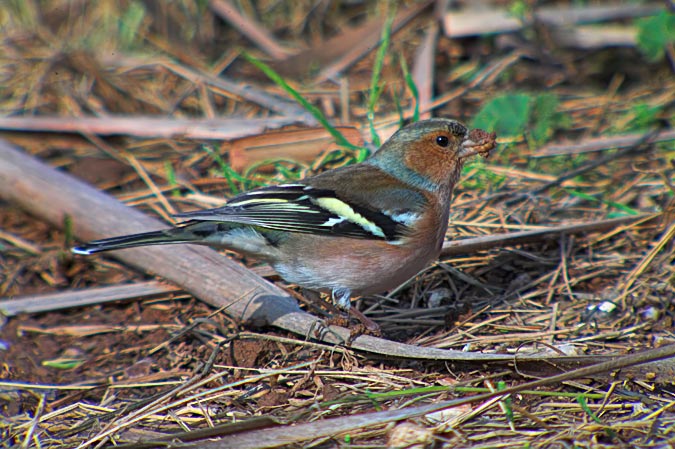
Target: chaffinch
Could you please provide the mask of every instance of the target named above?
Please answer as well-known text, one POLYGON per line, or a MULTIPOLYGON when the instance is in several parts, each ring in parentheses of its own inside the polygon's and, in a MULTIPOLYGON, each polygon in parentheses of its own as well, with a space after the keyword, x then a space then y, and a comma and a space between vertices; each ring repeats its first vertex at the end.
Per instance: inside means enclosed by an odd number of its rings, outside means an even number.
POLYGON ((416 122, 399 130, 373 155, 362 163, 330 170, 294 183, 260 188, 231 198, 224 207, 175 215, 187 221, 171 229, 97 240, 72 249, 75 254, 88 255, 104 251, 148 245, 194 243, 229 249, 267 262, 288 282, 311 289, 330 293, 337 308, 348 311, 351 297, 378 293, 396 287, 416 274, 439 256, 447 228, 452 193, 466 159, 477 154, 487 157, 495 145, 495 134, 476 129, 469 131, 466 126, 455 120, 438 118, 416 122))

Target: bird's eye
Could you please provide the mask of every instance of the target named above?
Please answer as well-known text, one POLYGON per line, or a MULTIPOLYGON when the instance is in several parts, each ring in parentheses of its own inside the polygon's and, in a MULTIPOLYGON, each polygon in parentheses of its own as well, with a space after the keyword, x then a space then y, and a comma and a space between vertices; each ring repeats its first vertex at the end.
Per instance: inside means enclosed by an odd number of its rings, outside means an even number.
POLYGON ((436 137, 436 143, 441 147, 447 147, 449 144, 449 140, 447 136, 442 135, 436 137))

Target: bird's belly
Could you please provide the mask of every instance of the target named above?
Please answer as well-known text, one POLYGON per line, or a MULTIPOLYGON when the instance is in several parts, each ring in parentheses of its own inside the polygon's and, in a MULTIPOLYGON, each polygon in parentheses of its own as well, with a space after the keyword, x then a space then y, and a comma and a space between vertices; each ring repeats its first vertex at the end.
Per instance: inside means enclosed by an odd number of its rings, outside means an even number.
POLYGON ((275 269, 286 281, 308 288, 321 291, 330 291, 337 288, 348 289, 356 296, 380 293, 398 286, 419 272, 440 255, 436 246, 415 248, 390 244, 383 241, 363 240, 358 239, 312 236, 311 240, 305 236, 296 234, 292 238, 297 239, 293 245, 286 245, 298 249, 293 253, 287 252, 283 258, 272 263, 275 269))

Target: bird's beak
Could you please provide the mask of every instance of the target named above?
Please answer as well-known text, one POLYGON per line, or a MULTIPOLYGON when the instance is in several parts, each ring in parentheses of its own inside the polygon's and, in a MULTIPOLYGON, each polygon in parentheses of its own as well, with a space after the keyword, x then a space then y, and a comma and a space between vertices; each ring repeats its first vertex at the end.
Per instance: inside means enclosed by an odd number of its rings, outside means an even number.
POLYGON ((480 129, 472 129, 467 134, 467 135, 460 145, 458 153, 458 158, 465 159, 476 154, 479 154, 484 157, 487 158, 492 150, 496 147, 496 132, 489 133, 480 129))

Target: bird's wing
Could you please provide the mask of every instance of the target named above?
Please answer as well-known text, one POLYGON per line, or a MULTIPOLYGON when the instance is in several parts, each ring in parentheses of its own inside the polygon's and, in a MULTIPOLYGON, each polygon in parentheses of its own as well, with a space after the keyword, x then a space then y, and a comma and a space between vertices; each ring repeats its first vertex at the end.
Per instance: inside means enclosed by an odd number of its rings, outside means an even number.
POLYGON ((306 183, 294 183, 261 188, 237 196, 229 200, 224 207, 180 214, 175 217, 194 220, 215 221, 243 224, 273 230, 303 233, 344 236, 354 238, 373 239, 395 241, 407 231, 409 215, 393 214, 389 211, 383 211, 360 198, 358 203, 349 202, 333 189, 315 187, 306 183))

